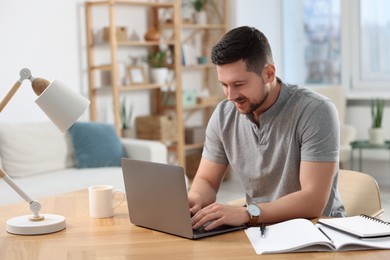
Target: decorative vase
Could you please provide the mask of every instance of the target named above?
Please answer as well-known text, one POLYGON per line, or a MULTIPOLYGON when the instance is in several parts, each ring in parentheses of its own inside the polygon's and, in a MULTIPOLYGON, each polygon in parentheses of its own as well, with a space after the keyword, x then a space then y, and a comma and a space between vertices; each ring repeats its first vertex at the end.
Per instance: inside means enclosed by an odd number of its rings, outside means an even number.
POLYGON ((369 134, 369 143, 375 145, 382 145, 385 143, 384 134, 384 129, 382 128, 371 128, 368 130, 369 134))
POLYGON ((158 68, 152 68, 150 69, 151 79, 153 83, 164 84, 165 84, 168 78, 168 74, 169 72, 167 67, 160 67, 158 68))
POLYGON ((160 37, 160 32, 153 26, 152 26, 145 35, 144 38, 147 41, 159 41, 160 37))

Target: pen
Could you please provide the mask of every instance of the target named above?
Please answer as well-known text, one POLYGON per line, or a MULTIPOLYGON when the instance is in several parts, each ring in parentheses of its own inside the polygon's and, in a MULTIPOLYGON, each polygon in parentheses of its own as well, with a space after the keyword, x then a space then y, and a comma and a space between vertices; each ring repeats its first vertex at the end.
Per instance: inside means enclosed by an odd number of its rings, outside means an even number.
POLYGON ((265 237, 266 225, 265 224, 261 224, 260 228, 261 236, 262 237, 264 238, 265 237))
POLYGON ((334 243, 332 239, 318 226, 317 226, 320 232, 325 235, 328 240, 332 243, 334 243))

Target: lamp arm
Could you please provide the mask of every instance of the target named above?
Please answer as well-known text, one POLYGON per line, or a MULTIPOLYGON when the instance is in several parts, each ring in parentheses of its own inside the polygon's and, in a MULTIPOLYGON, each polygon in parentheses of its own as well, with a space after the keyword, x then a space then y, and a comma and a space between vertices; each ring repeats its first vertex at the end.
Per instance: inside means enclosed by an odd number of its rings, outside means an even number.
POLYGON ((0 112, 1 112, 11 99, 13 96, 17 91, 22 84, 22 82, 26 79, 34 80, 29 69, 25 68, 20 71, 20 79, 16 82, 14 84, 8 91, 1 101, 0 102, 0 112))
POLYGON ((0 113, 8 103, 13 96, 19 88, 21 85, 21 84, 18 80, 8 91, 1 101, 0 104, 0 113))
POLYGON ((11 188, 21 196, 24 200, 30 204, 30 209, 33 213, 33 218, 40 218, 39 212, 41 208, 41 206, 39 202, 38 201, 34 201, 17 185, 6 173, 1 167, 0 169, 0 179, 2 178, 11 188))

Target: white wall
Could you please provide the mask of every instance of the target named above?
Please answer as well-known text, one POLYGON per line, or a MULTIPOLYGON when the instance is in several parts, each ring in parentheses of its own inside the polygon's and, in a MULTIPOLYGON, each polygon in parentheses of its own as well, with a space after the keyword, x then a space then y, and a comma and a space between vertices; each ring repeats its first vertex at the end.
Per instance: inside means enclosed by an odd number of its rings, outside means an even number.
MULTIPOLYGON (((33 76, 51 79, 57 78, 79 92, 86 94, 86 79, 83 75, 83 67, 85 71, 84 47, 81 41, 84 27, 83 6, 84 0, 33 0, 2 0, 0 4, 0 31, 1 35, 0 48, 0 97, 4 96, 7 91, 19 78, 19 71, 26 66, 32 71, 33 76)), ((31 89, 29 82, 25 81, 19 90, 1 114, 0 121, 18 122, 37 121, 47 120, 45 116, 34 103, 35 95, 31 89)))
POLYGON ((281 75, 282 63, 281 54, 282 56, 281 26, 280 0, 275 0, 271 1, 267 0, 231 0, 231 12, 235 14, 232 15, 233 21, 231 21, 231 27, 236 27, 245 25, 252 26, 263 32, 268 39, 272 48, 273 56, 278 75, 281 75))

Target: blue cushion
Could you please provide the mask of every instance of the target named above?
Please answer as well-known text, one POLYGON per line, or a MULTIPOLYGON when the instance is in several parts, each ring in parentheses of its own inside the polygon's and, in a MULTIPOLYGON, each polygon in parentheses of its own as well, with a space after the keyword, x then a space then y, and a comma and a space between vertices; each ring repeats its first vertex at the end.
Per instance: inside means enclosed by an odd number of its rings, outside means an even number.
POLYGON ((121 166, 121 158, 126 156, 124 149, 117 135, 115 128, 110 124, 86 122, 75 122, 69 130, 73 143, 75 152, 76 166, 78 168, 100 167, 117 166, 121 166))

